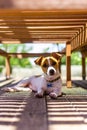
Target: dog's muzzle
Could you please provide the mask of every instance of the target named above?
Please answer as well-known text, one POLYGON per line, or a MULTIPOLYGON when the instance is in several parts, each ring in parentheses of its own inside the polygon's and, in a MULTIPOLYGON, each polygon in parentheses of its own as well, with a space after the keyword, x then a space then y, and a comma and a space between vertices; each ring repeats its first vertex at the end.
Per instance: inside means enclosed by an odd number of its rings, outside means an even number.
POLYGON ((48 66, 47 74, 51 76, 55 74, 56 72, 55 68, 50 66, 49 68, 48 66))

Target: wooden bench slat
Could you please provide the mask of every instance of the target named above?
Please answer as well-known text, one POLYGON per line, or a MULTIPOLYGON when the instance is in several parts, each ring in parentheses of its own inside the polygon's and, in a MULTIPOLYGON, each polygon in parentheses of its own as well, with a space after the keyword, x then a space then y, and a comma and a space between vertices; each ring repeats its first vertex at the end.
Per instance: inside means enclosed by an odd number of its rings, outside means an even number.
POLYGON ((17 128, 17 130, 47 130, 47 116, 46 105, 45 98, 36 98, 34 95, 34 93, 28 92, 16 92, 12 93, 3 93, 3 95, 0 95, 0 114, 1 112, 2 116, 0 116, 0 129, 2 129, 2 125, 5 130, 9 130, 16 128, 17 128))
POLYGON ((27 129, 34 130, 47 130, 47 116, 46 105, 45 98, 38 98, 34 97, 34 96, 33 92, 31 95, 27 100, 27 104, 24 112, 23 113, 23 114, 19 123, 18 128, 20 130, 22 127, 22 130, 29 130, 27 129))
POLYGON ((73 80, 72 83, 77 86, 79 87, 83 87, 83 88, 87 89, 87 81, 85 80, 73 80))

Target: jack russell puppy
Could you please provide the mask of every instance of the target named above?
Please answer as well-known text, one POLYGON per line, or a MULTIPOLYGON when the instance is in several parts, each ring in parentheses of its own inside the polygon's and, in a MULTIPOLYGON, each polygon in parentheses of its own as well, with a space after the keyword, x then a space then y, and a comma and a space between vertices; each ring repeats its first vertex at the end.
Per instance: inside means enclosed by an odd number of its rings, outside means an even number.
POLYGON ((20 81, 17 85, 12 87, 4 88, 5 91, 19 91, 23 90, 21 91, 29 90, 31 89, 32 91, 36 91, 36 96, 39 97, 44 97, 42 96, 46 93, 49 94, 50 97, 55 99, 59 96, 62 95, 61 88, 62 90, 62 83, 58 67, 59 67, 59 65, 60 59, 62 55, 58 53, 54 53, 56 52, 52 53, 50 57, 42 57, 42 56, 36 59, 35 62, 37 65, 41 66, 42 70, 43 70, 44 74, 40 76, 31 76, 30 78, 26 78, 20 81))

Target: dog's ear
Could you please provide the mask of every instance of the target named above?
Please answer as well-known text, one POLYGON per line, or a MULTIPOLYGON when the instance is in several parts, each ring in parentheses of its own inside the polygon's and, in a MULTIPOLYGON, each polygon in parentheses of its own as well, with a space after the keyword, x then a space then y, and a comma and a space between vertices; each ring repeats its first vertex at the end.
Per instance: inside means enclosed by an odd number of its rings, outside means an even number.
POLYGON ((62 56, 62 55, 56 52, 53 52, 52 55, 55 59, 60 60, 62 56))
POLYGON ((42 59, 45 57, 42 56, 38 58, 34 61, 36 63, 34 64, 41 65, 42 59))

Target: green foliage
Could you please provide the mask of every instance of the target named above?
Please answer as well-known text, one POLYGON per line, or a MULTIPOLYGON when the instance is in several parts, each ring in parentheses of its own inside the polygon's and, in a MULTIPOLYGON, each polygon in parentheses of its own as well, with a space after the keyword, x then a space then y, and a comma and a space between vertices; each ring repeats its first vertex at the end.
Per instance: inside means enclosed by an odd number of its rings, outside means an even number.
POLYGON ((2 72, 3 68, 3 67, 5 64, 5 58, 1 56, 0 57, 0 74, 2 72))
POLYGON ((30 60, 25 58, 21 59, 15 58, 11 58, 10 62, 12 66, 17 66, 26 67, 27 66, 32 67, 32 65, 30 61, 28 61, 30 60))
MULTIPOLYGON (((26 47, 26 45, 24 44, 0 44, 0 48, 6 51, 6 52, 13 53, 17 53, 15 52, 20 53, 27 53, 34 48, 30 47, 26 47)), ((23 67, 27 66, 32 67, 32 63, 31 65, 29 58, 25 58, 21 59, 15 58, 12 57, 10 61, 11 66, 18 66, 23 67)), ((5 58, 0 56, 0 65, 5 65, 5 58)))
POLYGON ((61 64, 64 64, 62 65, 66 64, 66 56, 62 56, 64 57, 61 59, 61 64))
POLYGON ((0 65, 5 65, 5 58, 1 56, 0 57, 0 65))
POLYGON ((0 73, 1 73, 3 69, 0 65, 0 73))
POLYGON ((74 65, 81 65, 81 61, 82 63, 81 58, 81 53, 77 52, 73 53, 72 52, 71 59, 71 64, 74 65))
POLYGON ((87 58, 86 60, 86 66, 87 64, 87 58))
MULTIPOLYGON (((71 59, 71 65, 81 65, 81 54, 78 52, 74 52, 73 54, 72 52, 71 59)), ((62 60, 61 61, 62 64, 66 64, 66 56, 63 56, 62 60)))

